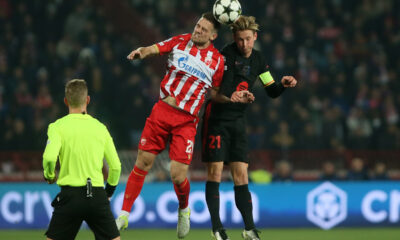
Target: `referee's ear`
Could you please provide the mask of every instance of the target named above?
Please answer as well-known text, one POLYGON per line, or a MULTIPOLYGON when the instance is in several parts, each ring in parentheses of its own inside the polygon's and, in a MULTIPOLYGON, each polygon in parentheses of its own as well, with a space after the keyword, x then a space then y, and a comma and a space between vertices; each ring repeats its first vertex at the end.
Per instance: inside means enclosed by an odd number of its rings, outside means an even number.
POLYGON ((89 105, 90 101, 90 96, 89 95, 87 96, 86 105, 89 105))
POLYGON ((64 96, 64 102, 67 107, 69 107, 69 105, 67 100, 64 96))

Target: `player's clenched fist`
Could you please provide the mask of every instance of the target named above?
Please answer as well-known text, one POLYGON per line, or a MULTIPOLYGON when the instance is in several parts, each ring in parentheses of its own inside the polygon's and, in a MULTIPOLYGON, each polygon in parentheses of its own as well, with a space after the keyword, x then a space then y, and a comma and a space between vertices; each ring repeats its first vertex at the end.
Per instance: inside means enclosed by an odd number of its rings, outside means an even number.
POLYGON ((254 102, 255 98, 254 95, 250 92, 246 90, 242 91, 235 91, 231 96, 231 101, 234 102, 246 103, 250 103, 254 102))
POLYGON ((295 87, 297 83, 297 80, 292 76, 283 76, 281 82, 284 87, 295 87))

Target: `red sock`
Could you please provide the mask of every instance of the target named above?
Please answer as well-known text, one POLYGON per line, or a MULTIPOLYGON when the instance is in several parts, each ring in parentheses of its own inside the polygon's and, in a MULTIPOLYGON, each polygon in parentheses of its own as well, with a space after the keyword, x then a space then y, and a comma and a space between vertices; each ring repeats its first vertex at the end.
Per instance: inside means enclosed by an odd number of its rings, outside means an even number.
POLYGON ((187 178, 185 178, 185 179, 182 183, 178 184, 174 184, 174 188, 179 201, 179 208, 182 209, 186 208, 188 205, 188 201, 190 189, 190 184, 187 178))
POLYGON ((147 174, 147 171, 144 171, 134 166, 134 168, 131 172, 128 179, 126 186, 123 203, 122 210, 129 212, 131 211, 133 203, 139 195, 143 186, 145 178, 147 174))

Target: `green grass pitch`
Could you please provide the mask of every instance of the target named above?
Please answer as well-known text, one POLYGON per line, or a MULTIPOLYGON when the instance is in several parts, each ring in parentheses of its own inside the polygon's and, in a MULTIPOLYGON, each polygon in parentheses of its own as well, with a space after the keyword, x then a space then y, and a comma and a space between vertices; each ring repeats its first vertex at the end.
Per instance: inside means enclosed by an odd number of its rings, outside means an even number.
MULTIPOLYGON (((316 229, 261 229, 261 239, 266 240, 400 240, 400 228, 340 228, 327 231, 316 229)), ((148 240, 163 239, 170 240, 177 239, 175 229, 132 229, 121 232, 121 239, 136 240, 148 240)), ((41 240, 45 239, 44 234, 45 230, 0 230, 0 239, 9 240, 41 240)), ((211 239, 210 234, 210 230, 206 229, 192 229, 188 236, 184 239, 191 240, 204 240, 211 239)), ((75 240, 85 240, 94 239, 93 234, 87 230, 81 230, 75 240)), ((231 240, 238 240, 242 239, 240 236, 241 230, 237 229, 227 229, 231 240)))

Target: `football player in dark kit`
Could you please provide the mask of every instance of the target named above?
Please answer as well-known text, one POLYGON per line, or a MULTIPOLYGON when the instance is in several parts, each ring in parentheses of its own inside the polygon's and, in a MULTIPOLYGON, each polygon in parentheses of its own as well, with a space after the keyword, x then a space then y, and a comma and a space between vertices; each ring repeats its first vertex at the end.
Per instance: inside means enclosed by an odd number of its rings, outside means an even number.
MULTIPOLYGON (((211 101, 207 106, 204 116, 203 135, 203 155, 202 159, 207 165, 206 200, 211 217, 212 225, 212 239, 223 240, 229 239, 222 225, 219 214, 219 188, 224 162, 229 165, 234 183, 235 203, 243 218, 245 226, 242 237, 247 240, 256 240, 260 239, 253 220, 251 195, 248 188, 248 174, 247 144, 245 112, 247 104, 229 103, 220 103, 211 101)), ((223 48, 222 53, 226 58, 224 75, 220 90, 223 95, 230 96, 235 90, 251 90, 257 78, 261 80, 269 97, 274 98, 280 96, 286 87, 296 87, 297 81, 293 76, 283 76, 280 82, 275 82, 269 71, 262 53, 252 48, 257 37, 258 26, 253 16, 242 16, 231 25, 234 42, 223 48)), ((249 93, 248 97, 254 100, 254 96, 249 93)))

